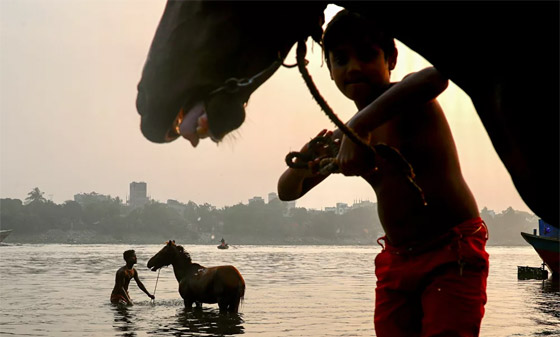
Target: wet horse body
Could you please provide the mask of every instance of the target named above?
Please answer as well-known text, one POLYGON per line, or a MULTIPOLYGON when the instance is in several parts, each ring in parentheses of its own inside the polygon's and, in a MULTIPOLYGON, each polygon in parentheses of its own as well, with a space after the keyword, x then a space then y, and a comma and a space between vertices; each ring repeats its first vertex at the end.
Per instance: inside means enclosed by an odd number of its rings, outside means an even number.
MULTIPOLYGON (((507 169, 521 197, 536 214, 555 227, 559 226, 560 183, 558 126, 560 105, 559 94, 559 2, 470 2, 334 1, 337 5, 374 17, 390 30, 396 38, 420 54, 469 95, 497 153, 507 169)), ((245 116, 244 106, 254 90, 271 76, 279 66, 275 61, 284 59, 293 44, 310 36, 317 40, 320 35, 323 12, 329 2, 262 2, 169 1, 153 41, 138 89, 137 108, 142 117, 141 126, 143 134, 153 142, 167 142, 179 137, 175 126, 178 114, 187 112, 198 102, 204 102, 208 116, 208 126, 216 141, 242 124, 245 116), (250 83, 216 92, 230 78, 250 78, 264 69, 270 70, 250 83)))
POLYGON ((147 266, 154 271, 166 265, 172 264, 175 276, 179 284, 179 292, 184 301, 186 307, 191 308, 194 302, 198 308, 204 303, 212 304, 217 303, 221 312, 238 312, 240 303, 244 296, 245 290, 245 283, 243 278, 239 272, 235 267, 230 265, 211 267, 204 267, 197 263, 192 263, 190 256, 183 248, 171 241, 155 255, 149 260, 147 266))

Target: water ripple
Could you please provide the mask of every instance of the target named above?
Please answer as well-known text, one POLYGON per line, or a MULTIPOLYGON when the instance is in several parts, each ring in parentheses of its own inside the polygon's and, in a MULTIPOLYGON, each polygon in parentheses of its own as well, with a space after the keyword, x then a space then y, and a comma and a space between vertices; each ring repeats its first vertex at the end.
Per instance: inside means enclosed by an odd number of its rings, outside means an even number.
MULTIPOLYGON (((221 315, 216 305, 204 305, 202 310, 186 310, 177 290, 178 286, 171 267, 161 269, 154 303, 131 282, 130 293, 135 305, 131 307, 116 307, 108 303, 116 270, 123 265, 122 251, 135 248, 138 258, 137 270, 141 279, 149 291, 153 291, 157 275, 145 267, 147 260, 160 249, 162 245, 1 245, 0 253, 0 336, 230 336, 241 335, 266 337, 325 336, 373 336, 374 278, 374 259, 380 248, 349 246, 237 246, 227 251, 221 251, 212 246, 185 245, 194 261, 206 266, 234 264, 244 276, 247 286, 246 294, 239 315, 221 315)), ((490 275, 488 281, 488 301, 480 335, 487 337, 534 336, 560 336, 560 291, 557 284, 546 281, 517 281, 517 265, 539 266, 540 260, 531 247, 490 247, 490 275)))

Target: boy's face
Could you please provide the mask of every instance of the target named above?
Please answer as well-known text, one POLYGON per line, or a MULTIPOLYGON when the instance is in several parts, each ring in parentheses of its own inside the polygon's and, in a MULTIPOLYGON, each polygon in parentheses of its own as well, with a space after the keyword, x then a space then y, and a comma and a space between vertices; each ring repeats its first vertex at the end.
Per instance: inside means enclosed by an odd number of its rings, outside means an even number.
POLYGON ((390 82, 390 72, 394 67, 396 56, 387 60, 383 51, 377 44, 363 43, 358 45, 350 44, 341 44, 329 51, 329 60, 332 78, 341 92, 347 97, 359 105, 367 105, 381 93, 387 86, 390 82))

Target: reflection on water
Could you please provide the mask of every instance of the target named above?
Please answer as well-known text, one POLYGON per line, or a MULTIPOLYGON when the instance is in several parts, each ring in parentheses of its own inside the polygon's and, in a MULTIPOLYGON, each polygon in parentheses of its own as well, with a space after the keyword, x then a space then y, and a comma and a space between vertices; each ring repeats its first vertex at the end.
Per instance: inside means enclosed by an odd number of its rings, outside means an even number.
POLYGON ((119 304, 120 305, 111 305, 114 312, 114 322, 113 326, 116 331, 123 332, 119 336, 127 337, 131 337, 136 336, 136 332, 137 328, 135 323, 136 319, 134 312, 131 309, 130 311, 128 306, 119 304))
POLYGON ((165 335, 180 336, 217 336, 238 335, 244 333, 242 314, 234 313, 220 313, 219 310, 208 308, 195 308, 191 309, 183 308, 178 310, 174 321, 170 321, 168 324, 164 324, 152 333, 157 336, 165 335))
POLYGON ((220 313, 218 308, 210 307, 196 308, 196 307, 189 309, 185 308, 182 300, 161 300, 154 303, 144 301, 135 303, 135 306, 115 305, 110 305, 114 315, 113 329, 117 332, 116 336, 128 337, 137 336, 137 331, 145 330, 141 326, 149 315, 152 321, 149 327, 145 329, 147 334, 157 336, 223 336, 240 335, 245 333, 243 325, 244 321, 241 313, 220 313), (176 314, 168 316, 172 310, 176 314))
POLYGON ((554 334, 560 335, 560 328, 556 325, 560 320, 560 279, 549 279, 543 281, 540 288, 535 287, 533 292, 535 304, 535 308, 544 314, 543 316, 535 316, 534 322, 541 326, 546 326, 547 330, 543 333, 548 335, 549 329, 554 329, 554 334))

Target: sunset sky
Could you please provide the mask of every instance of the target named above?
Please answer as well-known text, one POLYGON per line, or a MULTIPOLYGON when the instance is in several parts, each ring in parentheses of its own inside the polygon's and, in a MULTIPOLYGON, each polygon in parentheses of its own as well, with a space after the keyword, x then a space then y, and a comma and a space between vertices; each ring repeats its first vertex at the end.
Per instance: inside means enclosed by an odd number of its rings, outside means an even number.
MULTIPOLYGON (((24 199, 34 187, 38 187, 57 204, 72 199, 74 194, 93 191, 126 199, 130 181, 145 181, 151 198, 164 202, 173 199, 183 202, 208 203, 221 207, 246 201, 256 195, 266 199, 269 192, 275 192, 278 178, 285 169, 284 156, 290 151, 297 150, 320 130, 334 127, 311 97, 297 69, 282 68, 250 97, 245 125, 217 145, 205 139, 195 149, 183 138, 168 144, 154 144, 145 139, 139 129, 139 116, 135 109, 136 89, 150 44, 165 5, 164 0, 0 0, 0 197, 24 199)), ((517 210, 530 211, 514 188, 509 175, 497 155, 467 95, 452 83, 439 98, 455 138, 465 178, 476 198, 480 208, 487 207, 499 212, 510 206, 517 210)), ((356 200, 375 200, 375 194, 368 184, 359 179, 335 175, 296 202, 301 207, 320 208, 342 202, 351 204, 356 200)), ((308 43, 309 69, 320 91, 342 120, 348 120, 356 111, 356 107, 337 90, 321 60, 321 47, 308 43)), ((399 42, 399 58, 391 80, 397 81, 407 74, 430 65, 426 61, 399 42)), ((329 6, 325 14, 328 21, 339 8, 329 6)), ((291 53, 286 62, 295 64, 295 54, 291 53)))

